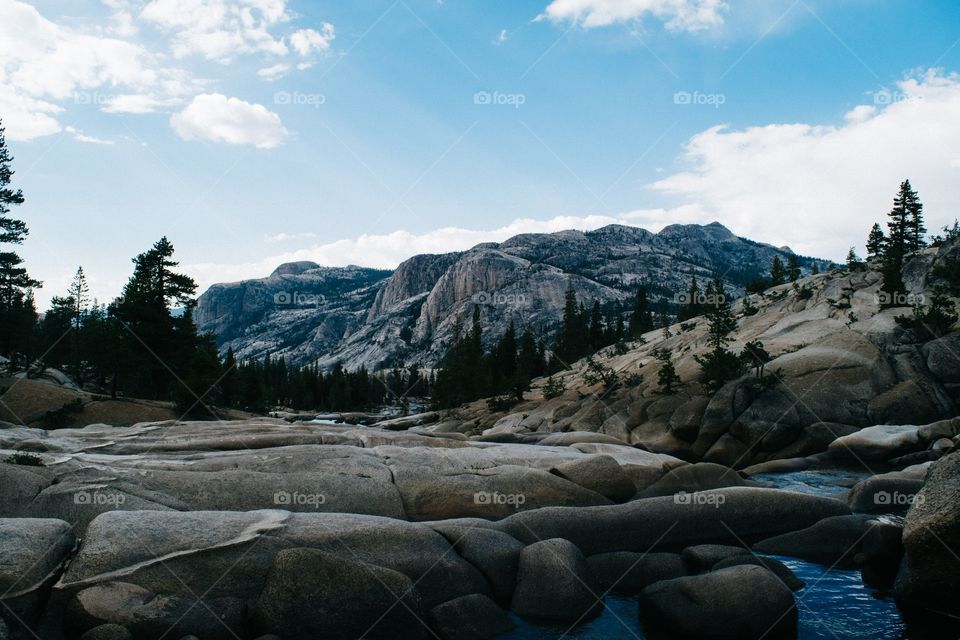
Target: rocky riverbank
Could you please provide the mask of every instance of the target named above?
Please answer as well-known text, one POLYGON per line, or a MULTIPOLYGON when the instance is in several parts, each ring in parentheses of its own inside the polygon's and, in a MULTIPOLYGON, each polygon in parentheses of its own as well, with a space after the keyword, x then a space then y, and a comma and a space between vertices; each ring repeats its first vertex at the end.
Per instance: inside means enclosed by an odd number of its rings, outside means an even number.
POLYGON ((653 637, 661 627, 693 637, 789 637, 796 634, 799 580, 775 555, 863 571, 864 579, 881 589, 892 589, 914 625, 956 610, 946 594, 956 587, 948 549, 957 549, 957 453, 901 471, 906 477, 871 476, 834 498, 768 488, 727 467, 655 454, 597 433, 565 433, 537 444, 503 444, 471 440, 459 433, 417 432, 260 419, 233 423, 147 423, 121 429, 102 425, 49 431, 9 426, 0 430, 0 538, 0 589, 5 637, 78 638, 314 638, 391 637, 491 638, 510 631, 517 616, 538 625, 580 626, 602 613, 607 593, 638 599, 642 627, 653 637), (905 526, 893 515, 904 503, 909 507, 905 526))

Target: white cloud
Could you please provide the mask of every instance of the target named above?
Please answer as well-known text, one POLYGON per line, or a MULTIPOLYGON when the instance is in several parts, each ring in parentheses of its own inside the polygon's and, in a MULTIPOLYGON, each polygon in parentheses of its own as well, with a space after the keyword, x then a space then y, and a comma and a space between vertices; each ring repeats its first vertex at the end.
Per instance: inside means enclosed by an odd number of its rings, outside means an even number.
POLYGON ((237 55, 257 52, 284 55, 289 52, 281 37, 277 38, 269 31, 275 26, 289 21, 292 17, 286 7, 286 0, 152 0, 139 12, 142 19, 172 33, 174 55, 179 58, 198 53, 209 59, 227 63, 237 55))
POLYGON ((182 103, 182 99, 174 98, 161 98, 155 95, 145 94, 117 94, 108 96, 102 102, 101 110, 106 113, 119 113, 140 114, 151 113, 165 107, 170 107, 182 103))
POLYGON ((56 117, 65 110, 61 103, 71 101, 77 104, 103 104, 110 101, 111 94, 101 93, 101 87, 109 87, 109 91, 157 92, 166 96, 182 94, 192 89, 192 82, 183 70, 165 68, 158 63, 152 54, 138 44, 113 37, 107 37, 60 26, 43 17, 33 6, 16 0, 5 0, 0 3, 0 111, 8 125, 11 139, 26 140, 58 132, 62 128, 56 117))
POLYGON ((931 70, 905 79, 878 105, 860 105, 848 112, 842 125, 774 124, 734 130, 717 125, 691 138, 682 157, 693 167, 653 183, 653 189, 681 198, 711 213, 699 222, 719 219, 739 234, 781 245, 788 244, 795 250, 840 259, 854 242, 859 250, 872 223, 884 219, 900 181, 909 178, 926 205, 927 227, 936 230, 954 219, 960 206, 958 158, 960 151, 960 76, 931 70))
POLYGON ((98 138, 85 134, 81 131, 71 126, 67 126, 64 131, 72 136, 77 141, 86 143, 104 145, 110 145, 114 144, 113 141, 98 138))
POLYGON ((279 62, 278 64, 258 70, 257 75, 262 78, 268 80, 273 80, 281 77, 290 71, 290 66, 279 62))
POLYGON ((290 234, 281 232, 273 235, 266 235, 263 240, 267 243, 277 243, 300 239, 306 239, 315 238, 316 234, 309 232, 298 233, 290 234))
POLYGON ((249 144, 261 149, 273 148, 279 145, 287 133, 278 115, 259 104, 254 104, 220 94, 202 94, 195 97, 185 109, 171 117, 171 124, 178 135, 185 140, 204 140, 234 144, 249 144))
MULTIPOLYGON (((671 212, 663 210, 626 213, 618 217, 601 215, 575 216, 560 216, 547 220, 519 219, 496 229, 482 230, 448 227, 418 234, 403 230, 385 234, 365 234, 357 238, 340 240, 267 257, 259 261, 235 264, 220 264, 206 263, 185 265, 183 269, 198 281, 201 292, 214 283, 266 277, 281 263, 308 260, 326 266, 345 266, 353 264, 377 268, 392 269, 405 259, 421 253, 443 253, 468 249, 482 242, 498 242, 523 233, 548 233, 570 229, 590 230, 616 223, 636 226, 642 223, 647 229, 656 230, 664 226, 663 219, 670 220, 671 212)), ((310 234, 277 234, 266 239, 289 240, 310 234)))
POLYGON ((333 25, 329 23, 324 23, 319 31, 312 29, 302 29, 295 32, 290 36, 290 44, 299 55, 305 57, 310 55, 314 52, 325 52, 329 50, 332 42, 335 38, 335 30, 333 25))
POLYGON ((676 31, 687 31, 694 32, 722 25, 727 4, 722 0, 553 0, 538 19, 548 19, 555 22, 572 21, 579 23, 585 28, 608 26, 615 23, 639 20, 651 16, 663 21, 668 29, 676 31))

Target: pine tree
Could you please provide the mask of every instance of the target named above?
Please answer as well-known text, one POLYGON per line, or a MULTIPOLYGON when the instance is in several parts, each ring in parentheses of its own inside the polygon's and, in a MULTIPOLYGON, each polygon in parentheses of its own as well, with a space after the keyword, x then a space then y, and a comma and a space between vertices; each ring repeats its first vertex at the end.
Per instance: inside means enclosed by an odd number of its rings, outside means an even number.
POLYGON ((68 298, 72 300, 73 304, 71 311, 71 333, 70 337, 72 373, 78 385, 83 385, 83 374, 81 358, 80 336, 82 325, 87 314, 89 302, 89 288, 82 267, 78 267, 77 271, 68 289, 68 298))
POLYGON ((787 277, 790 282, 795 282, 801 277, 801 269, 799 261, 795 254, 790 254, 788 257, 786 272, 787 277))
POLYGON ((884 306, 897 306, 905 291, 901 273, 906 255, 913 243, 911 236, 912 217, 915 212, 922 227, 922 215, 916 193, 912 191, 908 180, 901 183, 899 191, 895 198, 893 207, 888 215, 888 234, 884 249, 883 280, 882 290, 885 294, 883 302, 884 306))
POLYGON ((675 391, 675 386, 679 384, 681 380, 672 361, 672 352, 668 349, 659 349, 654 354, 657 360, 661 363, 661 367, 658 373, 658 384, 662 393, 667 394, 673 394, 675 391))
POLYGON ((771 268, 770 274, 771 286, 783 285, 786 280, 786 272, 782 262, 778 256, 775 256, 771 268))
POLYGON ((117 338, 120 350, 114 377, 128 394, 155 399, 168 398, 173 390, 180 392, 193 365, 207 369, 207 353, 195 358, 195 350, 208 347, 197 333, 192 314, 196 284, 191 278, 174 270, 179 264, 173 260, 174 248, 165 236, 150 249, 134 258, 134 273, 124 287, 122 297, 111 306, 111 314, 118 320, 121 330, 117 338), (182 314, 177 318, 173 313, 173 304, 182 308, 182 314))
POLYGON ((678 312, 677 320, 682 321, 699 316, 702 312, 701 298, 702 298, 698 283, 695 274, 693 274, 686 295, 686 304, 681 306, 678 312))
POLYGON ((638 289, 634 302, 634 306, 629 319, 629 333, 630 337, 636 339, 653 329, 653 321, 647 297, 647 292, 646 287, 642 286, 638 289))
POLYGON ((852 272, 862 270, 864 266, 863 262, 857 254, 854 247, 850 247, 846 259, 846 265, 848 270, 852 272))
POLYGON ((11 186, 14 173, 11 167, 13 159, 6 145, 5 131, 0 120, 0 354, 9 357, 16 363, 15 352, 25 353, 36 321, 36 314, 31 289, 41 286, 40 282, 30 277, 24 267, 22 258, 16 252, 3 250, 2 245, 21 245, 29 233, 25 222, 9 216, 12 207, 24 204, 24 197, 20 189, 14 190, 11 186))
POLYGON ((765 366, 772 360, 772 356, 767 352, 762 342, 758 340, 754 340, 746 343, 740 357, 748 365, 755 369, 757 379, 762 382, 763 380, 765 366))
POLYGON ((730 341, 729 334, 736 329, 737 323, 725 294, 725 286, 722 278, 716 277, 707 287, 707 299, 711 301, 707 306, 706 315, 709 324, 708 340, 712 350, 705 355, 695 357, 702 368, 702 379, 712 391, 718 389, 726 382, 738 376, 740 372, 740 362, 737 356, 726 348, 730 341))
POLYGON ((866 246, 868 260, 871 259, 882 259, 886 238, 879 224, 875 223, 871 229, 868 238, 866 246))
POLYGON ((606 345, 605 329, 600 302, 595 300, 591 308, 589 330, 589 351, 594 352, 606 345))
POLYGON ((907 201, 906 205, 909 217, 907 221, 905 233, 906 245, 907 251, 916 251, 926 246, 925 236, 927 232, 924 221, 923 214, 923 205, 920 201, 917 192, 911 189, 908 179, 905 183, 907 190, 907 201))

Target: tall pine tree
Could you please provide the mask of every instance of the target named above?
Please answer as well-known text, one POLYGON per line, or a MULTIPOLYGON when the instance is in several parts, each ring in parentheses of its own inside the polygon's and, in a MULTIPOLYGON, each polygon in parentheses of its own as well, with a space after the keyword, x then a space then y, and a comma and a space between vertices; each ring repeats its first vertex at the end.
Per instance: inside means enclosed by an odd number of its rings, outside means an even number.
POLYGON ((5 131, 0 120, 0 355, 8 357, 16 363, 18 355, 24 355, 28 361, 31 356, 31 339, 36 321, 36 313, 31 289, 40 286, 40 282, 30 277, 23 265, 23 260, 16 252, 4 249, 4 245, 21 245, 29 232, 25 222, 10 216, 12 208, 25 203, 22 191, 11 186, 14 173, 11 166, 13 159, 6 144, 5 131))

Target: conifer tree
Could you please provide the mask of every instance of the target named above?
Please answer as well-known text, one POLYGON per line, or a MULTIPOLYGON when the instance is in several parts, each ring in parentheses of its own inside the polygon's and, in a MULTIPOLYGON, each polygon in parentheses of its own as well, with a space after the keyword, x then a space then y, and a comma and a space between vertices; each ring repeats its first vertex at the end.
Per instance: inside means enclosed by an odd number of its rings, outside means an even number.
POLYGON ((801 277, 801 269, 799 261, 795 254, 789 254, 786 270, 787 279, 791 282, 795 282, 801 277))
POLYGON ((638 290, 634 302, 634 306, 629 319, 628 329, 630 337, 635 339, 648 332, 653 329, 653 321, 647 297, 647 290, 645 286, 641 286, 638 290))
POLYGON ((726 348, 730 341, 729 334, 736 329, 737 323, 725 294, 725 286, 722 278, 716 277, 707 287, 707 298, 710 302, 705 313, 709 324, 708 339, 711 349, 705 356, 697 356, 696 359, 702 368, 702 379, 712 391, 718 389, 726 382, 738 376, 740 372, 740 362, 737 356, 726 348))
POLYGON ((898 306, 905 289, 901 274, 906 254, 921 240, 913 233, 914 218, 918 229, 922 228, 922 207, 916 194, 907 179, 901 185, 888 218, 888 234, 884 249, 883 280, 882 290, 885 294, 884 306, 898 306))
POLYGON ((30 277, 23 265, 23 260, 16 252, 4 249, 4 245, 21 245, 29 232, 25 223, 10 216, 11 208, 25 203, 22 191, 11 186, 14 172, 11 166, 13 159, 6 144, 4 129, 0 120, 0 355, 9 357, 16 363, 16 353, 26 354, 36 320, 36 314, 31 289, 41 286, 40 282, 30 277))
POLYGON ((866 246, 868 260, 882 258, 886 238, 879 224, 875 223, 871 229, 868 238, 866 246))
POLYGON ((771 286, 783 285, 786 280, 786 272, 782 262, 778 256, 775 256, 771 268, 770 274, 771 286))

